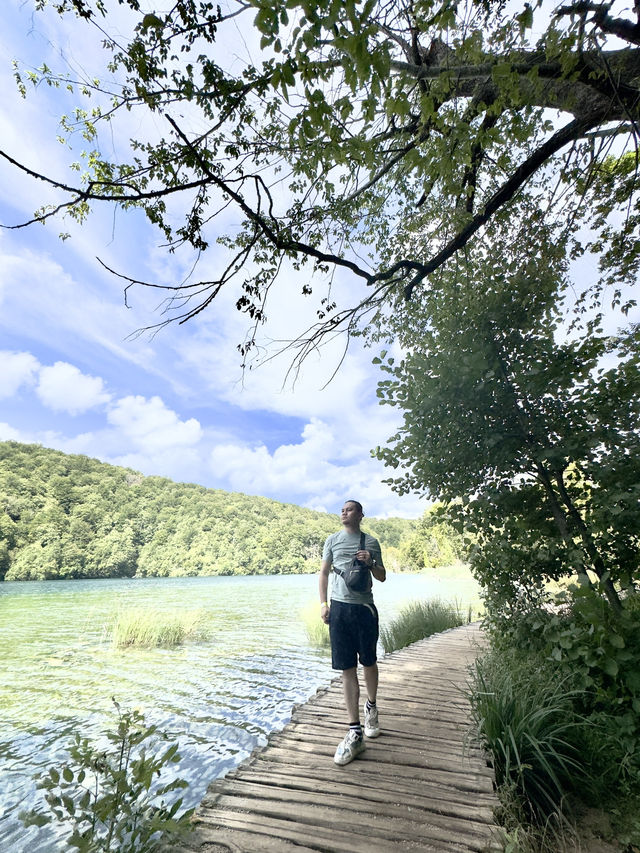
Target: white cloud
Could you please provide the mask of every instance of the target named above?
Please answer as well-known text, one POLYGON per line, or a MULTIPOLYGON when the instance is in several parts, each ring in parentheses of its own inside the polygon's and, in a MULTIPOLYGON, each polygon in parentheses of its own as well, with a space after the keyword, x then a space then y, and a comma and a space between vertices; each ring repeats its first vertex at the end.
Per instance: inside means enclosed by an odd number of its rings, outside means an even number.
POLYGON ((53 366, 41 368, 39 382, 36 391, 39 398, 44 405, 55 411, 63 411, 73 415, 80 414, 89 410, 103 405, 110 401, 111 397, 104 389, 104 384, 102 378, 85 375, 75 366, 65 362, 56 362, 53 366))
POLYGON ((287 494, 288 499, 319 511, 337 512, 343 501, 349 497, 361 500, 368 514, 382 517, 395 515, 404 516, 419 516, 427 506, 423 499, 396 496, 382 480, 384 475, 381 463, 371 457, 365 448, 353 448, 350 457, 344 458, 345 441, 339 430, 318 419, 312 419, 303 430, 300 443, 279 446, 271 453, 263 443, 253 447, 230 442, 218 445, 210 452, 209 465, 215 477, 226 482, 230 490, 275 497, 287 494))
POLYGON ((144 451, 145 455, 175 448, 195 445, 201 440, 203 433, 200 423, 195 419, 181 420, 175 412, 167 408, 164 402, 157 396, 147 399, 139 395, 131 395, 118 400, 107 416, 110 424, 118 428, 134 447, 144 451))
POLYGON ((0 441, 25 441, 25 439, 19 431, 15 429, 5 422, 0 422, 0 441))
POLYGON ((0 398, 8 398, 14 396, 22 385, 32 385, 35 381, 35 376, 40 366, 38 360, 31 354, 27 352, 18 352, 0 351, 0 398))

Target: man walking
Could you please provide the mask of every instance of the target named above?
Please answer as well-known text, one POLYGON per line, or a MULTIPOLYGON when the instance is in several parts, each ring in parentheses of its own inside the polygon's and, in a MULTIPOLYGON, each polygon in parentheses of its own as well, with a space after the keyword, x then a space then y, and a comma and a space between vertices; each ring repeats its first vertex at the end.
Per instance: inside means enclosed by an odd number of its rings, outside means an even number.
POLYGON ((379 542, 373 537, 360 531, 360 524, 364 515, 362 506, 357 500, 347 500, 341 510, 342 530, 329 536, 325 542, 319 578, 319 588, 322 620, 329 625, 333 668, 342 671, 342 681, 346 708, 349 719, 349 730, 337 748, 334 758, 335 764, 344 765, 350 762, 365 748, 359 710, 360 692, 358 677, 358 660, 362 664, 367 697, 364 707, 364 734, 368 737, 377 737, 380 733, 376 702, 378 683, 377 646, 379 629, 377 612, 371 591, 357 592, 348 587, 341 573, 348 569, 355 555, 365 565, 376 580, 384 582, 386 578, 379 542), (328 582, 333 567, 333 574, 330 600, 328 596, 328 582))

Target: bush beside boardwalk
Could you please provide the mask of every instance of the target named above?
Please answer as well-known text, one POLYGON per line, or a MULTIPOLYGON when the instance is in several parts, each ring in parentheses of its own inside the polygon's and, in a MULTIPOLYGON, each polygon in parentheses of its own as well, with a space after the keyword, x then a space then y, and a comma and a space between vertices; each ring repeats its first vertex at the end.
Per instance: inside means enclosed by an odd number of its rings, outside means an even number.
POLYGON ((640 599, 634 595, 619 618, 594 591, 583 590, 571 604, 560 609, 524 608, 506 618, 488 619, 486 626, 492 644, 488 653, 477 660, 471 676, 470 695, 478 737, 491 754, 503 807, 501 817, 505 830, 505 850, 521 853, 580 851, 635 853, 640 849, 640 599), (597 826, 597 838, 584 827, 597 826))

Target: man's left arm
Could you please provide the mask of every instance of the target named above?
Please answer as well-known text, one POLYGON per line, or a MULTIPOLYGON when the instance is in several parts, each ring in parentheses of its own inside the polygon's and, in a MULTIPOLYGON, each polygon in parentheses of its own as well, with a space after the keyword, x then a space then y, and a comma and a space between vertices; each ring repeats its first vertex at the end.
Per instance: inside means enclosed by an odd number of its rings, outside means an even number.
POLYGON ((370 569, 373 576, 377 581, 384 582, 386 579, 386 570, 383 564, 379 543, 376 541, 374 546, 369 551, 371 562, 370 569))

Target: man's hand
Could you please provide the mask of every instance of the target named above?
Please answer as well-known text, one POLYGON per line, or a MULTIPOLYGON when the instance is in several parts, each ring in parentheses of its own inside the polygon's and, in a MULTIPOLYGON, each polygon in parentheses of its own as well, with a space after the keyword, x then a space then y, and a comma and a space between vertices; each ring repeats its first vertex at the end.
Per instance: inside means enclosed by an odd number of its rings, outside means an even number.
POLYGON ((329 606, 325 602, 321 606, 321 619, 325 624, 329 624, 329 620, 330 610, 329 606))

